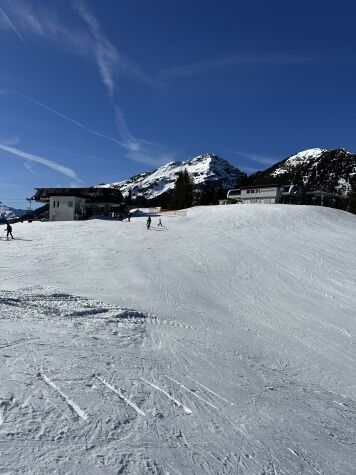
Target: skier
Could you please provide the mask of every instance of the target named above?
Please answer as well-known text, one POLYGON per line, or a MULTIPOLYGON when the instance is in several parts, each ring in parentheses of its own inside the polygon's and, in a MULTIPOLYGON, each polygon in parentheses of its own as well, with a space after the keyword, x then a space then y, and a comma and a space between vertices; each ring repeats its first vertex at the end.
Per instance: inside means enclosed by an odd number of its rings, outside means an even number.
POLYGON ((162 219, 159 219, 157 227, 161 227, 159 226, 163 227, 161 220, 162 219))
POLYGON ((7 236, 7 240, 9 240, 9 234, 13 240, 14 238, 12 234, 12 227, 8 221, 7 223, 7 228, 6 226, 7 236))
POLYGON ((151 222, 151 218, 150 215, 147 219, 147 222, 146 223, 147 229, 150 229, 151 222))

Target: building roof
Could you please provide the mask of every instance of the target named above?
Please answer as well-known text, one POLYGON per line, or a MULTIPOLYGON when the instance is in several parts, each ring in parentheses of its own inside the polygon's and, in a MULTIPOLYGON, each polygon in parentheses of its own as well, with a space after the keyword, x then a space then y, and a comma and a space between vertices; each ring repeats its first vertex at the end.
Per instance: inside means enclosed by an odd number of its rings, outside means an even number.
POLYGON ((44 202, 48 202, 51 196, 74 196, 84 198, 88 201, 106 203, 104 202, 117 203, 119 204, 125 201, 119 189, 113 188, 88 187, 72 188, 57 188, 51 187, 49 188, 35 188, 36 192, 32 199, 36 201, 44 202))

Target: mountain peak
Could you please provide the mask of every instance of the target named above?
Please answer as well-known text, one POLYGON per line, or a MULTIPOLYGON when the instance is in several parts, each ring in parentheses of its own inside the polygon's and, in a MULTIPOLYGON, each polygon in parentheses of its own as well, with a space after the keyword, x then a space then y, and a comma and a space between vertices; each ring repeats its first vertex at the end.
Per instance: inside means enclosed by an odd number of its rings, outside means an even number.
POLYGON ((264 172, 260 173, 258 177, 259 180, 276 181, 282 183, 292 183, 301 185, 311 190, 322 190, 339 195, 343 197, 347 197, 351 190, 351 179, 356 173, 356 156, 345 149, 328 149, 314 148, 299 152, 274 165, 264 172))
POLYGON ((220 184, 226 188, 234 186, 236 179, 242 175, 242 172, 225 160, 212 153, 206 153, 187 160, 181 161, 170 162, 151 172, 147 172, 143 174, 137 175, 126 180, 106 185, 109 187, 113 186, 118 187, 125 197, 130 191, 133 196, 143 196, 148 199, 152 199, 174 188, 176 178, 179 172, 186 169, 191 177, 194 184, 199 186, 209 182, 217 185, 220 184))
POLYGON ((19 217, 20 217, 26 213, 27 211, 10 207, 6 205, 0 201, 0 221, 6 221, 9 219, 13 219, 19 217))

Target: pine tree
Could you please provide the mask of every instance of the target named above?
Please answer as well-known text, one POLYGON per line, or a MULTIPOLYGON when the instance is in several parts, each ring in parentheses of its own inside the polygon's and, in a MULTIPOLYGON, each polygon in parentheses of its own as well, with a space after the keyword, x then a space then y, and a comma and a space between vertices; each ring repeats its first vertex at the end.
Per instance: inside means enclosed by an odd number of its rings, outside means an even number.
POLYGON ((175 187, 172 194, 169 205, 170 209, 181 209, 191 207, 193 203, 194 196, 193 191, 194 187, 188 172, 185 168, 184 171, 180 171, 177 175, 177 178, 175 183, 175 187))

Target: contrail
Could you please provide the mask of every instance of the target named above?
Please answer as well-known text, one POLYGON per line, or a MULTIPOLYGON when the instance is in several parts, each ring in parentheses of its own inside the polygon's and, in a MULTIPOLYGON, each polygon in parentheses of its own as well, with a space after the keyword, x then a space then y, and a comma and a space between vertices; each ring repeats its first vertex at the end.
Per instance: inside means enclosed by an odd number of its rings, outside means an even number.
POLYGON ((21 94, 16 94, 39 106, 51 112, 61 118, 70 122, 80 128, 93 135, 112 141, 116 143, 122 147, 127 148, 127 145, 120 141, 115 138, 108 135, 102 134, 94 130, 87 127, 83 124, 56 110, 28 96, 21 94))
POLYGON ((3 150, 9 153, 31 161, 39 163, 52 169, 68 177, 77 180, 75 181, 80 181, 76 175, 75 171, 69 168, 59 164, 55 162, 39 156, 37 155, 31 154, 13 147, 11 147, 5 144, 0 143, 0 150, 3 150))
POLYGON ((29 47, 22 36, 11 21, 2 8, 0 6, 0 11, 4 17, 6 21, 7 21, 11 28, 16 34, 21 41, 25 46, 25 47, 29 49, 29 47))
POLYGON ((79 156, 88 158, 100 161, 110 162, 112 161, 106 158, 100 157, 99 157, 95 155, 88 154, 70 151, 68 150, 58 148, 45 146, 39 146, 44 149, 59 152, 69 154, 75 156, 79 156))

